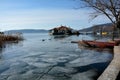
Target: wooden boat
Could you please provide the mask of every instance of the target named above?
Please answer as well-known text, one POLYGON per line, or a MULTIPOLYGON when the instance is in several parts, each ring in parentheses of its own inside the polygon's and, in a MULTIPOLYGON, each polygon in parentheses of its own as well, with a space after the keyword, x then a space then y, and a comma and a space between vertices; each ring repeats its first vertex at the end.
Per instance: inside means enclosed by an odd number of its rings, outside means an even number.
POLYGON ((120 44, 120 40, 116 40, 111 42, 112 41, 102 41, 88 40, 82 40, 81 42, 80 40, 78 44, 83 45, 81 46, 89 47, 102 48, 114 48, 112 47, 116 46, 120 44))

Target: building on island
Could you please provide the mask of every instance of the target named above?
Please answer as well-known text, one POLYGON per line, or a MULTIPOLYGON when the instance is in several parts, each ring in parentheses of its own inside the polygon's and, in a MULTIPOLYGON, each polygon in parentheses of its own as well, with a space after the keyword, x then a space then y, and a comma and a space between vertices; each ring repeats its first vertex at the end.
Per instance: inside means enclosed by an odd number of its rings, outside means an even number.
POLYGON ((73 35, 74 34, 79 35, 79 31, 73 29, 69 27, 63 26, 62 25, 59 27, 54 28, 49 31, 51 33, 49 34, 56 35, 73 35))

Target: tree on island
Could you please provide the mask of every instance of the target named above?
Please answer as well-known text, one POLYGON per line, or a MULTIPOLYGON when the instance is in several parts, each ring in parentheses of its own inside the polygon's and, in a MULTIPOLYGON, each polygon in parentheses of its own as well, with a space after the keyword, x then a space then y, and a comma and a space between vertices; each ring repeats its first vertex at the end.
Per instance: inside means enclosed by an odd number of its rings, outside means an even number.
POLYGON ((91 16, 92 16, 92 20, 93 19, 99 16, 100 15, 104 15, 111 21, 114 26, 113 27, 113 35, 112 40, 114 40, 114 34, 115 28, 118 28, 119 30, 119 36, 120 34, 120 0, 74 0, 76 1, 80 1, 78 2, 82 3, 83 7, 91 8, 94 9, 95 13, 94 11, 91 16))

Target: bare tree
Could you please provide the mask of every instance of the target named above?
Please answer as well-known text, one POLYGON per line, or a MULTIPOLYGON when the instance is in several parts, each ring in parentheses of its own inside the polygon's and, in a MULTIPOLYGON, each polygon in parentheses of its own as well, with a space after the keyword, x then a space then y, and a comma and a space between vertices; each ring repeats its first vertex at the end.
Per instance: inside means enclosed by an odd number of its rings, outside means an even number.
MULTIPOLYGON (((113 23, 114 27, 115 28, 113 29, 118 28, 120 32, 120 0, 75 0, 78 1, 83 2, 84 7, 86 7, 94 9, 95 12, 92 13, 92 17, 93 19, 100 15, 104 15, 113 23)), ((114 40, 114 37, 113 38, 114 40)))

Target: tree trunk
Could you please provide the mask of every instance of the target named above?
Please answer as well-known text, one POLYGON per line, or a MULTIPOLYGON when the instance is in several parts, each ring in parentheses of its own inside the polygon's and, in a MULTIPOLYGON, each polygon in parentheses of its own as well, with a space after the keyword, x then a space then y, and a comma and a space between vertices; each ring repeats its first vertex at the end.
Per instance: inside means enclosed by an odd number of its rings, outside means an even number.
POLYGON ((118 36, 120 39, 120 20, 119 20, 116 25, 116 26, 118 30, 118 36))
POLYGON ((115 33, 115 24, 113 27, 112 37, 112 41, 114 41, 115 33))

